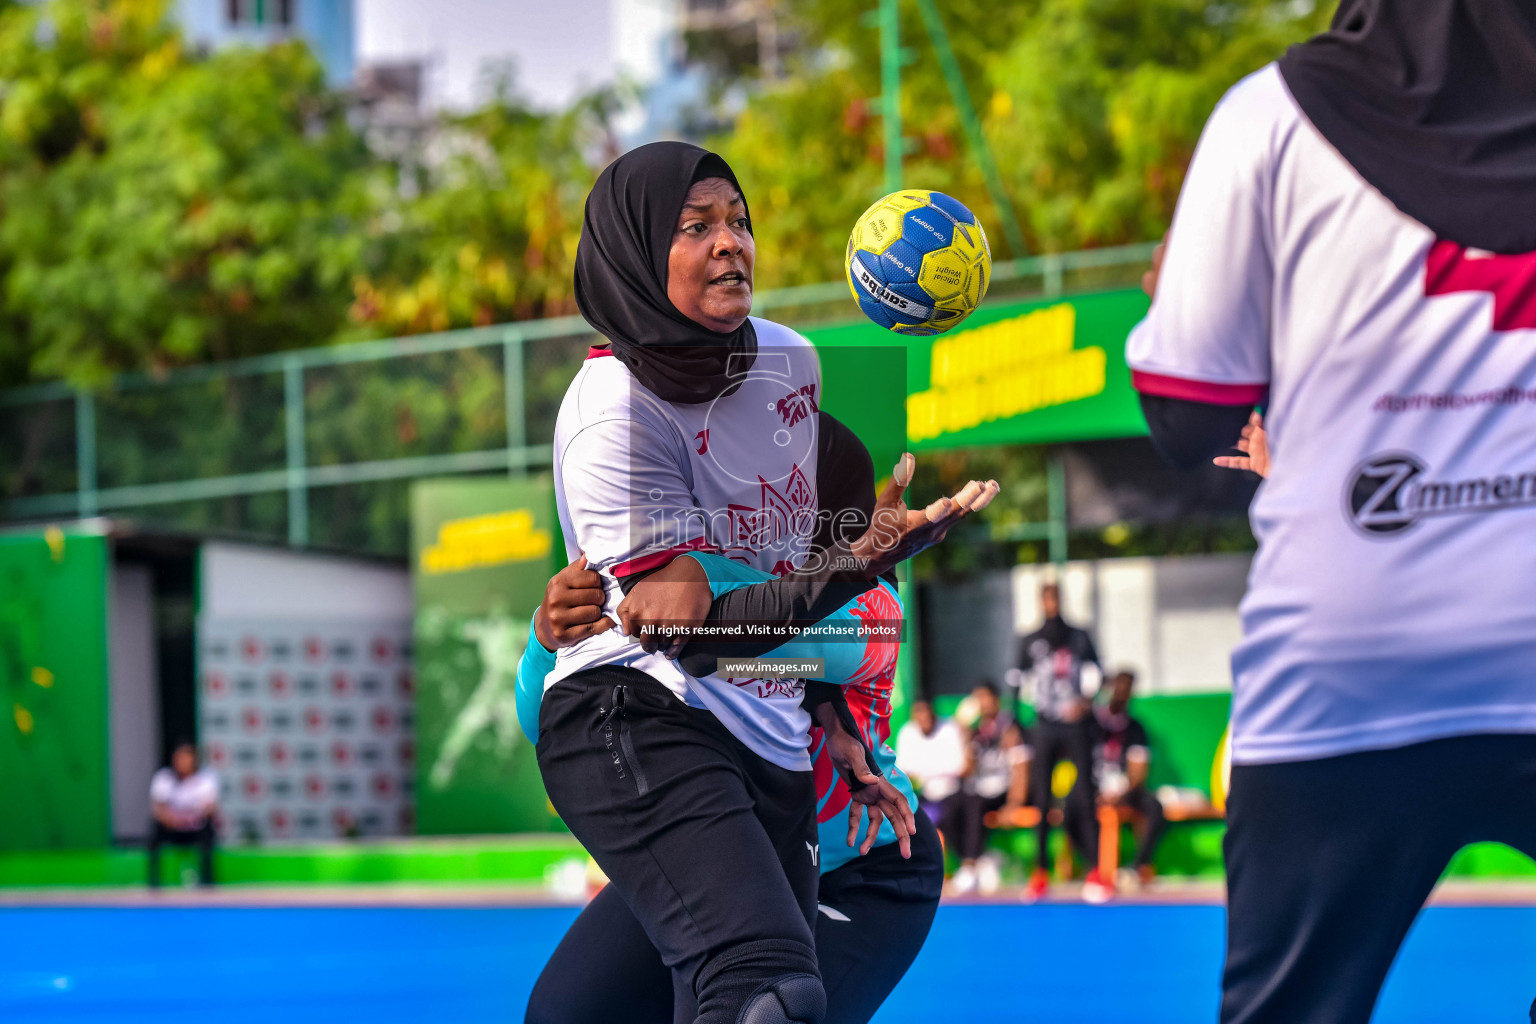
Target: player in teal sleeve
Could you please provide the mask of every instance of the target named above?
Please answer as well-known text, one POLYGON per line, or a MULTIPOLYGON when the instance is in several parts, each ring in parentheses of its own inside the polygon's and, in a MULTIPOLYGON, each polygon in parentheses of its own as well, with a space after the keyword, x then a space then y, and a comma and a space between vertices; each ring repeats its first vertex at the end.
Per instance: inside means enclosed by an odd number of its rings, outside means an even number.
MULTIPOLYGON (((869 633, 902 621, 902 604, 894 586, 882 579, 877 587, 849 602, 822 621, 817 634, 835 639, 798 637, 770 651, 765 658, 826 661, 820 680, 845 687, 849 708, 882 773, 901 791, 915 812, 919 804, 909 780, 897 766, 889 740, 890 694, 899 638, 879 634, 856 639, 859 629, 869 633)), ((819 729, 813 729, 812 759, 817 788, 821 872, 825 874, 852 860, 859 852, 847 843, 848 789, 829 761, 819 729)), ((532 741, 538 737, 538 712, 546 675, 555 668, 556 656, 531 635, 518 669, 516 702, 519 724, 532 741)), ((695 552, 681 557, 695 558, 707 574, 712 595, 716 599, 733 590, 774 579, 773 575, 716 554, 695 552)), ((875 846, 896 842, 897 837, 889 821, 881 823, 875 846)))
MULTIPOLYGON (((519 726, 530 741, 536 742, 539 734, 539 711, 542 700, 545 678, 555 667, 557 658, 556 653, 545 648, 539 640, 535 629, 530 626, 528 642, 518 666, 515 692, 515 705, 519 726)), ((530 624, 536 620, 531 617, 530 624)))

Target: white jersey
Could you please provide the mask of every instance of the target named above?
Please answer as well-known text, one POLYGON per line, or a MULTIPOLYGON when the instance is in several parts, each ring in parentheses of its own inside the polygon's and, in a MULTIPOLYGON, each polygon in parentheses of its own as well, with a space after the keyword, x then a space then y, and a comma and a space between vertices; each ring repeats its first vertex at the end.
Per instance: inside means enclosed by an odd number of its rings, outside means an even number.
POLYGON ((180 778, 173 769, 166 767, 158 770, 152 778, 150 790, 151 803, 164 804, 175 814, 194 820, 197 828, 206 822, 210 811, 217 806, 219 795, 219 785, 217 776, 211 769, 201 768, 185 778, 180 778))
MULTIPOLYGON (((710 403, 665 403, 643 387, 619 359, 595 349, 567 390, 556 423, 554 472, 559 516, 570 560, 585 552, 589 567, 604 576, 606 614, 618 622, 616 610, 623 597, 617 579, 661 565, 685 550, 710 550, 776 575, 793 570, 803 563, 816 526, 817 414, 820 388, 819 360, 810 342, 786 327, 753 317, 760 351, 739 389, 710 403)), ((602 665, 626 665, 651 675, 693 706, 710 709, 749 749, 790 770, 809 770, 808 715, 801 707, 801 681, 691 677, 673 660, 643 651, 638 641, 615 628, 562 650, 545 688, 576 672, 602 665)))
POLYGON ((910 720, 899 729, 896 744, 896 765, 905 772, 920 789, 920 795, 927 801, 941 801, 959 791, 966 761, 966 740, 959 726, 948 719, 937 723, 932 734, 925 734, 917 723, 910 720))
POLYGON ((1127 341, 1135 385, 1145 393, 1235 404, 1268 398, 1265 418, 1273 464, 1250 512, 1259 547, 1241 610, 1245 637, 1234 653, 1233 761, 1255 763, 1311 759, 1477 732, 1536 732, 1536 547, 1528 536, 1536 521, 1536 255, 1497 256, 1438 239, 1369 186, 1306 120, 1272 65, 1234 86, 1206 125, 1182 191, 1153 308, 1127 341))

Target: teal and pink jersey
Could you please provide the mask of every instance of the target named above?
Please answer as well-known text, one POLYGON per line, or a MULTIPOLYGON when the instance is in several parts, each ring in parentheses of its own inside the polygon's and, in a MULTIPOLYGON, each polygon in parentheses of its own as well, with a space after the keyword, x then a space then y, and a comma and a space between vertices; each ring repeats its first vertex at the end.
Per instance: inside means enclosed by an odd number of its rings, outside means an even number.
MULTIPOLYGON (((894 586, 884 581, 843 606, 824 620, 818 636, 791 640, 764 655, 775 659, 824 660, 823 681, 842 686, 853 718, 885 777, 901 791, 915 812, 919 805, 909 780, 897 766, 890 742, 891 698, 900 639, 889 632, 889 624, 902 621, 902 604, 894 586)), ((847 785, 837 773, 826 750, 821 729, 810 728, 809 747, 816 788, 821 873, 831 872, 859 855, 847 845, 847 815, 851 798, 847 785)), ((520 724, 530 739, 537 739, 539 710, 545 677, 554 666, 555 655, 532 638, 524 653, 517 679, 517 711, 520 724)), ((774 579, 774 575, 719 555, 695 552, 681 557, 694 557, 707 572, 713 596, 774 579)), ((877 845, 896 842, 895 832, 887 821, 880 828, 877 845)))

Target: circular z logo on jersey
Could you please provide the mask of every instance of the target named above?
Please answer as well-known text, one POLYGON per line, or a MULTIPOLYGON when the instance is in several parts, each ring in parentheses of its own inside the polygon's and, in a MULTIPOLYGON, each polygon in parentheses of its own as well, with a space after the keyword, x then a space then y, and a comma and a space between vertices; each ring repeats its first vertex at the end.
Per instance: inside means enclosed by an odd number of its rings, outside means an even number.
POLYGON ((1345 490, 1345 513, 1354 527, 1368 536, 1380 537, 1401 534, 1425 518, 1495 512, 1536 506, 1536 472, 1471 477, 1449 480, 1434 479, 1423 462, 1410 454, 1394 452, 1377 455, 1359 464, 1351 474, 1345 490))
POLYGON ((1346 514, 1354 527, 1368 535, 1381 536, 1397 533, 1414 525, 1416 517, 1406 500, 1408 484, 1425 471, 1425 465, 1413 456, 1403 453, 1388 453, 1373 457, 1355 467, 1346 488, 1345 499, 1346 514))

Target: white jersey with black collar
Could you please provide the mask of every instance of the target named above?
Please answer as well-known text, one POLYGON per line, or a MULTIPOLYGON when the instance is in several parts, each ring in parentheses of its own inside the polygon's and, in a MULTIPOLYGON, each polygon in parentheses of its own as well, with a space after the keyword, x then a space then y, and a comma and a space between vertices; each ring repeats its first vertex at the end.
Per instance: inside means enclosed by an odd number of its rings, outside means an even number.
MULTIPOLYGON (((805 338, 784 326, 753 317, 759 351, 737 390, 710 403, 666 403, 644 388, 619 359, 595 349, 570 384, 557 418, 554 447, 554 475, 559 516, 570 560, 582 553, 605 581, 605 614, 614 619, 623 595, 618 579, 662 565, 683 550, 710 550, 777 575, 801 566, 816 528, 817 419, 821 382, 817 352, 805 338)), ((615 628, 562 650, 545 686, 585 669, 607 665, 629 666, 651 675, 693 706, 709 708, 749 749, 790 770, 808 770, 808 716, 801 706, 801 681, 692 677, 673 660, 643 651, 638 641, 615 628)))

